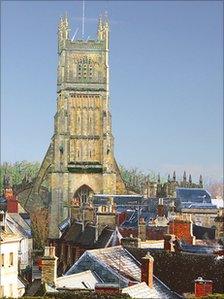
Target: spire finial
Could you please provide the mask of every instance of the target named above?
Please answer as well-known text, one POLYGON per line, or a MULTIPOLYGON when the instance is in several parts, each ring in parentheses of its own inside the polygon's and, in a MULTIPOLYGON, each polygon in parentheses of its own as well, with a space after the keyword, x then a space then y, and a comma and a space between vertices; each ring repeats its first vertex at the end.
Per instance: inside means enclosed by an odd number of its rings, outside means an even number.
POLYGON ((167 181, 170 182, 171 181, 170 174, 168 174, 168 178, 167 181))
POLYGON ((184 171, 183 176, 183 180, 185 183, 187 179, 186 175, 186 171, 184 171))
POLYGON ((82 5, 82 39, 84 39, 84 27, 85 23, 84 25, 85 17, 85 1, 83 0, 82 5))
POLYGON ((191 185, 192 181, 192 177, 190 173, 189 175, 189 182, 191 185))
POLYGON ((174 170, 173 175, 173 181, 176 181, 176 172, 174 170))

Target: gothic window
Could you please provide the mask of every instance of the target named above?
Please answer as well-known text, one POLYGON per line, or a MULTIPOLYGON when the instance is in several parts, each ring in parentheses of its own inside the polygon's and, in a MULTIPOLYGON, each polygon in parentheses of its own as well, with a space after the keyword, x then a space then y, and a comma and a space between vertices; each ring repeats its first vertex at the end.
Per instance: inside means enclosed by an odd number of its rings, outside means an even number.
POLYGON ((89 156, 91 159, 92 156, 91 149, 89 152, 89 156))
POLYGON ((79 200, 79 202, 83 204, 87 202, 89 197, 90 197, 90 195, 93 191, 90 187, 86 185, 83 185, 75 192, 74 197, 75 200, 79 200))

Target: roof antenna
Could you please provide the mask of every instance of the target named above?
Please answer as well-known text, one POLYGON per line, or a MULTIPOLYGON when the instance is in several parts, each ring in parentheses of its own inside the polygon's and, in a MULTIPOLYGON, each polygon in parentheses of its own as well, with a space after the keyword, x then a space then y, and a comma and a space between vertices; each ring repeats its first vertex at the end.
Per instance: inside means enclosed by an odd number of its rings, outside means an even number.
POLYGON ((82 5, 83 3, 82 8, 82 39, 84 39, 84 26, 85 12, 85 1, 83 0, 83 1, 82 5))
POLYGON ((79 28, 77 28, 71 40, 73 42, 77 33, 78 33, 79 28))

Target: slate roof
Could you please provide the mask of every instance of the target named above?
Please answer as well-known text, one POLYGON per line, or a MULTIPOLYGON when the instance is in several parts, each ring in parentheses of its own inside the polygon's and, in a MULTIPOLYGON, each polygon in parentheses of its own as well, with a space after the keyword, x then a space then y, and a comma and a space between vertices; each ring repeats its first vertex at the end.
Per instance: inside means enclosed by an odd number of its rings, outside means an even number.
POLYGON ((62 276, 57 278, 56 283, 56 287, 57 289, 61 288, 72 289, 94 289, 95 287, 95 285, 98 281, 91 271, 88 270, 83 272, 70 275, 62 276))
POLYGON ((68 242, 70 242, 74 243, 78 242, 80 236, 82 232, 82 223, 78 222, 73 222, 71 226, 65 233, 62 237, 62 239, 68 242))
MULTIPOLYGON (((81 272, 90 268, 92 272, 98 276, 96 277, 104 283, 111 283, 111 277, 117 278, 119 282, 127 287, 130 282, 141 283, 141 264, 125 249, 121 246, 118 246, 101 249, 87 250, 79 259, 69 270, 65 276, 81 272), (96 270, 101 267, 100 271, 96 270)), ((143 297, 146 298, 162 298, 166 299, 170 298, 182 298, 175 294, 165 285, 158 279, 154 276, 153 283, 153 288, 150 289, 150 293, 149 297, 143 297)))
POLYGON ((93 247, 96 237, 96 227, 90 224, 87 224, 84 229, 84 230, 81 234, 79 238, 78 243, 84 247, 93 247))
POLYGON ((94 247, 97 248, 103 248, 107 247, 108 243, 110 240, 114 232, 114 230, 107 227, 105 228, 104 228, 102 232, 98 238, 98 240, 96 242, 94 247))
POLYGON ((206 207, 209 207, 210 205, 214 207, 211 202, 211 196, 208 191, 202 188, 176 188, 176 196, 179 200, 180 199, 182 206, 188 207, 189 206, 192 204, 196 205, 195 206, 199 205, 201 209, 201 205, 198 204, 206 204, 206 207))
POLYGON ((182 244, 181 243, 180 248, 181 248, 183 252, 195 253, 200 254, 213 254, 215 249, 220 249, 216 246, 215 248, 215 246, 211 246, 205 245, 207 246, 199 245, 182 244))
POLYGON ((7 216, 7 220, 9 223, 10 226, 10 223, 15 226, 15 227, 21 234, 27 238, 32 238, 32 233, 31 228, 27 223, 21 216, 19 213, 8 213, 7 216))
POLYGON ((106 204, 108 200, 109 197, 113 197, 114 204, 115 202, 117 206, 120 205, 124 205, 131 204, 129 205, 137 204, 141 204, 143 200, 143 196, 139 195, 108 195, 108 196, 104 194, 99 194, 95 195, 94 194, 93 201, 95 205, 99 205, 106 204))
POLYGON ((143 218, 144 218, 145 222, 148 223, 153 219, 156 217, 156 213, 150 212, 145 209, 141 209, 140 212, 136 211, 132 212, 132 213, 127 220, 126 220, 122 223, 121 227, 135 227, 135 229, 138 225, 138 217, 143 218))
POLYGON ((214 240, 215 238, 215 228, 211 228, 200 226, 193 224, 193 234, 196 238, 197 239, 207 239, 214 240))
POLYGON ((98 230, 96 226, 92 224, 86 223, 83 232, 82 229, 82 223, 80 222, 76 222, 76 221, 72 223, 72 224, 63 234, 61 238, 63 240, 67 242, 81 246, 85 248, 103 248, 109 246, 118 245, 119 242, 122 237, 118 230, 114 229, 109 228, 111 227, 106 226, 101 232, 98 237, 97 242, 96 240, 97 234, 96 230, 98 230))
POLYGON ((69 217, 65 219, 58 225, 58 227, 62 233, 66 231, 66 230, 71 224, 71 220, 69 217))
POLYGON ((131 298, 144 299, 148 299, 152 298, 155 299, 178 298, 182 298, 170 291, 171 297, 170 296, 168 292, 168 288, 161 283, 158 282, 160 281, 156 278, 154 278, 154 286, 153 288, 149 288, 149 286, 144 282, 133 285, 122 289, 122 293, 128 294, 131 298), (163 289, 163 293, 162 291, 163 289))

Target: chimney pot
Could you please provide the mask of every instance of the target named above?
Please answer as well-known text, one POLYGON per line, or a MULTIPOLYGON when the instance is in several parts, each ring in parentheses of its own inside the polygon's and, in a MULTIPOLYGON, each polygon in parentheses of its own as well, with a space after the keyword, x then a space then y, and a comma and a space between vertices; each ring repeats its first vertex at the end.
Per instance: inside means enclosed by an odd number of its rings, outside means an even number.
POLYGON ((212 293, 213 285, 213 284, 212 280, 204 280, 202 277, 198 277, 195 281, 195 297, 200 298, 200 297, 204 297, 212 293))

